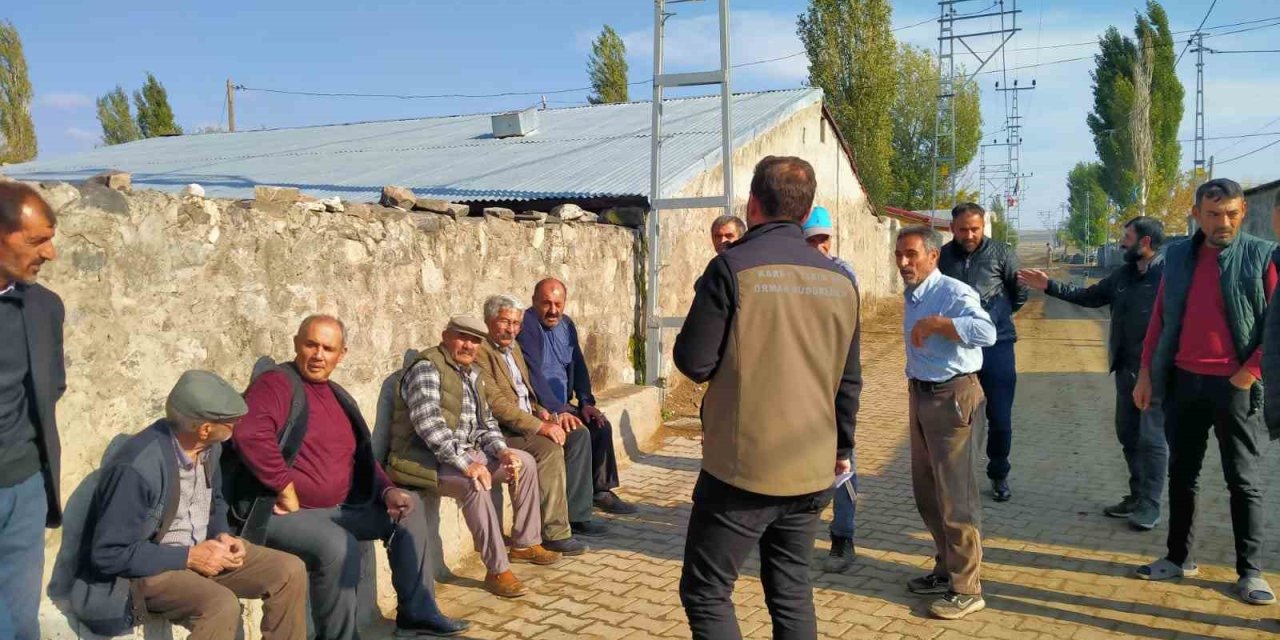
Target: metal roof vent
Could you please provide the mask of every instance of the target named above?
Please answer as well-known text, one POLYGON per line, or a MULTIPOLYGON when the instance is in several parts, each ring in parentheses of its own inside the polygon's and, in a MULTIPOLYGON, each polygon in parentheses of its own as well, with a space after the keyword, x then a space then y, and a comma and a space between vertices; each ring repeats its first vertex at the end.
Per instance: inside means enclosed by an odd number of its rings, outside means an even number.
POLYGON ((529 135, 535 132, 539 125, 538 109, 530 108, 522 111, 499 114, 491 117, 492 129, 493 138, 521 137, 529 135))

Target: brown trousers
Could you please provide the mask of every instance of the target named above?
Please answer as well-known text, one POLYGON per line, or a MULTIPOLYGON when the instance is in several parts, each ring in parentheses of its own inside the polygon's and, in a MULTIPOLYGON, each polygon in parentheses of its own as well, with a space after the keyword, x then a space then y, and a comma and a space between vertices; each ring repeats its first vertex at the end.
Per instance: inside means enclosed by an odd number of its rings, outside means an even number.
POLYGON ((137 580, 138 587, 149 613, 188 628, 191 640, 234 640, 240 627, 240 598, 263 599, 261 629, 263 640, 305 640, 307 636, 306 608, 308 579, 305 565, 297 556, 246 543, 246 554, 244 566, 207 578, 191 570, 169 571, 137 580))
POLYGON ((935 575, 950 575, 952 591, 962 594, 974 595, 982 593, 979 577, 982 553, 980 536, 981 516, 980 494, 974 470, 973 420, 983 404, 984 397, 977 375, 968 374, 944 383, 909 381, 910 403, 909 420, 913 492, 919 512, 935 543, 935 575))
MULTIPOLYGON (((474 541, 475 547, 490 574, 500 574, 509 570, 510 564, 502 534, 503 529, 491 491, 478 491, 474 482, 451 465, 441 465, 438 474, 439 494, 457 500, 474 541)), ((516 449, 510 449, 521 459, 523 467, 519 473, 515 487, 510 491, 514 513, 511 541, 514 548, 525 548, 542 543, 541 530, 539 482, 536 462, 530 453, 516 449)), ((487 465, 494 486, 508 482, 509 474, 497 458, 490 458, 482 452, 472 450, 469 454, 471 461, 487 465)))

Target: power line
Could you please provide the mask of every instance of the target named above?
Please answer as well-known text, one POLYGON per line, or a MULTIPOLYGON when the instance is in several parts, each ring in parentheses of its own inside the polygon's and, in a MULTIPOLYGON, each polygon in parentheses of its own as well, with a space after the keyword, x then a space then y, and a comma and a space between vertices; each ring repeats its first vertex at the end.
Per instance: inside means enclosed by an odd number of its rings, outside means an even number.
POLYGON ((1213 54, 1224 54, 1257 53, 1280 53, 1280 49, 1264 50, 1219 50, 1207 49, 1206 52, 1213 54))
POLYGON ((1274 146, 1280 144, 1280 140, 1276 140, 1251 151, 1245 153, 1228 159, 1216 162, 1218 166, 1241 159, 1257 153, 1274 146))
MULTIPOLYGON (((1280 131, 1276 132, 1255 133, 1223 136, 1209 137, 1203 138, 1207 141, 1230 140, 1237 140, 1257 137, 1280 136, 1280 131)), ((1193 142, 1195 139, 1182 139, 1178 142, 1193 142)))
MULTIPOLYGON (((1201 21, 1200 25, 1196 29, 1197 34, 1208 19, 1218 0, 1213 0, 1201 21)), ((1183 50, 1179 54, 1175 61, 1175 68, 1180 61, 1182 57, 1190 46, 1191 42, 1189 39, 1183 50)))
MULTIPOLYGON (((1260 133, 1280 121, 1280 116, 1263 125, 1252 133, 1256 134, 1260 133)), ((1212 155, 1219 155, 1228 150, 1235 148, 1241 144, 1241 140, 1236 140, 1238 141, 1219 150, 1212 155)))

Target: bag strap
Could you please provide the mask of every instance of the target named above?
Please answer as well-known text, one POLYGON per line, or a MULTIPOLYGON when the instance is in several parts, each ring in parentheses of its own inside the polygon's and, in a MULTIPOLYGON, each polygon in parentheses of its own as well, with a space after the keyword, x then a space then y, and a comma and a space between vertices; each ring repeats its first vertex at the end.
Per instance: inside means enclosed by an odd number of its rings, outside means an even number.
POLYGON ((302 380, 295 363, 289 362, 278 365, 277 369, 284 373, 291 385, 292 395, 288 416, 284 427, 278 435, 278 443, 283 457, 287 466, 291 467, 299 452, 303 441, 308 430, 308 405, 302 380))

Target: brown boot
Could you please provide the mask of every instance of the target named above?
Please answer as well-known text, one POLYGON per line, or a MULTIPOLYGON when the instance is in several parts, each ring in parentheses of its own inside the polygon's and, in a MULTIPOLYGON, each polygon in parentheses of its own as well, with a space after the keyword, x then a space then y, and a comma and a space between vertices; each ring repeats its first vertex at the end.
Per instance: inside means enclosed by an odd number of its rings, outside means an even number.
POLYGON ((528 591, 527 587, 516 578, 512 572, 508 570, 500 574, 487 574, 484 583, 487 590, 493 594, 505 598, 514 598, 526 595, 528 591))
POLYGON ((560 553, 546 549, 541 544, 537 544, 526 548, 520 549, 513 548, 509 552, 509 558, 512 563, 524 563, 538 565, 552 565, 559 561, 562 557, 560 553))

